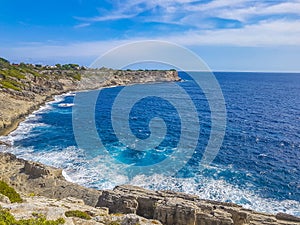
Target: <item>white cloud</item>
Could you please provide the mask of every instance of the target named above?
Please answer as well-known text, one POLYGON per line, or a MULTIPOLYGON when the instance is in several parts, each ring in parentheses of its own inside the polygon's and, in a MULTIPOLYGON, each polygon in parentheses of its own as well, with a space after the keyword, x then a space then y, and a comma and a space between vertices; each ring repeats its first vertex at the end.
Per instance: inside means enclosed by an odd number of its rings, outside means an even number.
POLYGON ((174 36, 172 37, 168 37, 168 40, 176 42, 180 44, 187 45, 218 45, 241 46, 300 46, 300 20, 296 21, 290 21, 280 20, 278 21, 264 21, 254 25, 248 25, 243 28, 239 29, 229 29, 206 31, 202 32, 194 31, 189 31, 181 35, 174 36))
POLYGON ((120 1, 113 2, 114 9, 110 11, 103 10, 99 9, 99 16, 92 17, 88 18, 76 17, 75 18, 81 21, 95 22, 104 21, 132 18, 144 12, 153 10, 153 14, 147 17, 142 19, 149 21, 156 21, 160 18, 169 18, 169 20, 164 19, 164 22, 177 23, 174 20, 174 16, 181 12, 185 11, 185 6, 195 1, 193 0, 154 0, 150 1, 140 0, 133 0, 129 1, 120 1), (155 7, 160 7, 161 11, 157 11, 155 7))
MULTIPOLYGON (((191 47, 198 46, 205 46, 209 45, 214 46, 257 46, 270 47, 274 46, 278 47, 285 46, 296 46, 300 47, 300 20, 292 21, 279 20, 277 21, 264 21, 254 25, 248 25, 241 29, 212 30, 206 31, 188 31, 181 34, 170 36, 159 36, 154 39, 173 42, 182 45, 191 47)), ((132 38, 132 39, 108 41, 86 42, 73 43, 62 45, 55 45, 39 43, 28 44, 26 45, 22 44, 22 47, 12 47, 8 49, 1 49, 2 52, 6 52, 8 54, 16 55, 20 58, 26 59, 28 52, 33 59, 58 58, 71 58, 78 57, 82 58, 91 57, 97 58, 109 50, 120 45, 133 41, 148 39, 150 38, 132 38)))
POLYGON ((32 58, 45 58, 45 57, 49 58, 62 57, 60 58, 67 57, 82 57, 99 56, 105 52, 121 44, 125 43, 125 41, 109 41, 81 42, 75 43, 71 43, 63 45, 54 45, 39 43, 24 45, 20 47, 13 47, 9 50, 15 54, 13 55, 17 55, 20 57, 28 57, 29 51, 32 58))
POLYGON ((88 26, 97 21, 115 20, 125 18, 132 18, 141 13, 148 10, 155 10, 158 5, 160 8, 156 14, 154 12, 150 17, 140 18, 146 21, 154 21, 180 25, 184 26, 190 24, 194 25, 193 29, 189 28, 185 32, 177 33, 167 31, 161 34, 157 33, 149 37, 149 33, 143 37, 142 36, 119 40, 70 43, 64 45, 46 44, 42 43, 38 44, 22 44, 22 47, 11 47, 5 51, 21 57, 27 57, 29 52, 33 58, 78 57, 96 57, 102 54, 106 51, 121 44, 132 41, 147 39, 156 39, 169 41, 188 46, 218 45, 227 46, 300 46, 300 19, 283 18, 275 20, 268 19, 247 23, 248 18, 255 18, 259 15, 292 14, 299 15, 300 9, 300 0, 285 2, 265 1, 239 0, 215 0, 209 3, 190 4, 195 0, 155 0, 151 1, 139 0, 133 0, 131 1, 116 1, 114 7, 115 11, 109 12, 99 10, 100 16, 89 18, 80 18, 81 23, 73 28, 80 28, 88 26), (197 22, 210 16, 220 17, 244 21, 244 26, 237 28, 217 29, 214 24, 204 23, 198 25, 197 22))
POLYGON ((75 18, 82 21, 87 21, 91 23, 93 22, 97 22, 113 20, 127 19, 135 17, 138 14, 131 14, 117 13, 113 13, 115 14, 100 16, 90 18, 86 18, 76 17, 75 18))
POLYGON ((125 1, 113 1, 113 11, 99 10, 99 16, 88 18, 76 18, 89 23, 103 21, 125 19, 132 19, 134 18, 141 23, 146 22, 158 22, 168 24, 178 25, 182 27, 182 29, 191 29, 192 26, 195 29, 218 29, 219 24, 213 22, 209 23, 207 19, 217 17, 225 19, 241 21, 241 25, 247 26, 249 24, 258 24, 262 18, 274 15, 280 15, 284 18, 288 18, 292 15, 300 15, 300 0, 289 1, 285 2, 270 1, 236 0, 214 0, 208 3, 196 2, 193 0, 154 0, 150 1, 142 0, 130 0, 125 1), (147 16, 139 16, 139 15, 147 11, 147 16))
POLYGON ((80 28, 87 27, 91 25, 91 23, 83 23, 79 24, 73 27, 76 28, 80 28))
POLYGON ((218 11, 218 15, 221 17, 240 20, 245 21, 250 18, 254 18, 258 16, 282 15, 283 15, 287 16, 291 14, 298 15, 300 16, 300 1, 289 2, 279 3, 275 5, 267 5, 262 1, 261 3, 257 3, 253 5, 248 7, 230 8, 222 8, 224 9, 218 11))

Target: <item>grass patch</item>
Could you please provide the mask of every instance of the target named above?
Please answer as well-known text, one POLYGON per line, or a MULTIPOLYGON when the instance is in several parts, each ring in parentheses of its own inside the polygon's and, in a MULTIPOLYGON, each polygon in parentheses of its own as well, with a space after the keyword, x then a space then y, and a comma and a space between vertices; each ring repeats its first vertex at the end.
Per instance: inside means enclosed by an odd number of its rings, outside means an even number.
POLYGON ((65 223, 65 220, 62 218, 60 218, 56 220, 46 220, 45 216, 43 215, 39 215, 35 218, 28 219, 16 220, 12 214, 7 210, 3 209, 0 208, 0 224, 3 225, 60 225, 65 223))
POLYGON ((36 194, 32 192, 28 194, 28 197, 35 197, 36 195, 36 194))
POLYGON ((81 79, 81 74, 79 73, 74 73, 72 76, 74 79, 80 81, 81 79))
POLYGON ((25 75, 17 68, 9 68, 11 69, 7 70, 8 75, 12 77, 14 77, 18 79, 25 79, 25 75))
POLYGON ((120 223, 115 221, 111 222, 107 225, 120 225, 120 223))
POLYGON ((89 214, 85 212, 77 210, 73 210, 65 212, 65 216, 68 217, 75 217, 83 219, 90 220, 91 218, 89 214))
POLYGON ((3 58, 0 58, 0 67, 6 67, 10 66, 10 62, 7 60, 3 58))
POLYGON ((6 77, 14 77, 20 80, 21 79, 25 79, 25 76, 21 68, 17 68, 9 67, 10 68, 3 69, 1 70, 1 74, 5 76, 6 77))
POLYGON ((8 197, 12 204, 13 203, 21 203, 23 201, 19 194, 15 191, 15 189, 11 187, 3 181, 0 181, 0 193, 8 197))
POLYGON ((10 89, 17 91, 21 91, 21 88, 18 86, 22 86, 21 84, 15 81, 8 79, 4 79, 6 80, 1 80, 0 83, 1 84, 3 88, 10 89))
MULTIPOLYGON (((22 66, 18 67, 18 69, 21 73, 25 74, 28 73, 33 75, 34 76, 39 76, 37 77, 41 76, 39 73, 30 68, 25 65, 26 66, 22 66)), ((25 78, 25 75, 24 76, 25 78)))

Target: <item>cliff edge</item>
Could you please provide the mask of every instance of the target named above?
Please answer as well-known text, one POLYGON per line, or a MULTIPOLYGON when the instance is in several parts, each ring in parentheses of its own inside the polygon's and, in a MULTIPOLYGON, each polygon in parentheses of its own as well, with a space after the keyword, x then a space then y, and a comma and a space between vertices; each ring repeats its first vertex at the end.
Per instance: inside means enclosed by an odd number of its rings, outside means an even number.
POLYGON ((62 175, 62 170, 51 167, 38 163, 16 158, 17 157, 9 153, 0 153, 0 179, 12 186, 19 192, 23 194, 27 203, 14 203, 13 205, 0 199, 0 206, 11 209, 11 213, 17 216, 28 216, 32 210, 38 211, 42 210, 45 215, 51 219, 55 219, 68 209, 77 209, 85 211, 94 216, 91 221, 84 223, 78 220, 72 220, 70 224, 112 224, 112 220, 116 224, 127 224, 131 225, 142 224, 188 225, 300 225, 300 218, 281 213, 274 215, 259 213, 252 210, 245 209, 238 205, 231 203, 225 203, 200 199, 199 197, 192 195, 167 191, 152 191, 141 188, 128 185, 119 186, 112 190, 99 191, 79 186, 70 182, 66 181, 62 175), (111 221, 107 223, 104 221, 111 221))

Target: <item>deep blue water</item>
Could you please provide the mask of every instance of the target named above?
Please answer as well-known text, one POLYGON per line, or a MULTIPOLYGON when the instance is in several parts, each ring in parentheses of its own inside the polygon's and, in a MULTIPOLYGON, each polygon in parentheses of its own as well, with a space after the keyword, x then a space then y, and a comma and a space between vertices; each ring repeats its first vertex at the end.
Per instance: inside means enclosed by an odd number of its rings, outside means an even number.
MULTIPOLYGON (((239 203, 246 207, 273 213, 281 211, 300 216, 300 74, 276 73, 238 73, 219 72, 214 74, 220 85, 224 98, 227 112, 226 131, 222 146, 211 164, 200 170, 199 164, 209 140, 212 116, 205 94, 187 74, 180 74, 184 81, 175 84, 182 88, 190 98, 196 109, 200 123, 200 127, 192 123, 187 131, 187 138, 197 138, 196 148, 191 158, 171 176, 151 170, 133 174, 129 172, 128 167, 133 166, 143 167, 153 165, 160 167, 160 162, 171 157, 176 150, 182 134, 181 129, 183 115, 178 114, 183 111, 188 119, 193 115, 184 107, 182 93, 172 92, 172 85, 167 83, 163 84, 139 85, 143 89, 156 89, 171 97, 181 104, 177 108, 166 99, 155 96, 156 92, 138 101, 130 110, 129 119, 122 116, 114 118, 119 122, 127 121, 131 133, 139 139, 146 140, 151 134, 150 122, 155 116, 165 120, 166 132, 157 146, 146 151, 138 151, 132 146, 120 142, 112 123, 112 110, 114 102, 124 87, 106 88, 97 94, 93 113, 97 137, 95 138, 88 136, 84 144, 88 149, 78 142, 74 133, 74 123, 79 124, 80 130, 79 135, 88 135, 94 124, 87 115, 74 116, 74 111, 84 112, 87 102, 71 107, 61 107, 60 103, 73 103, 75 97, 69 95, 61 96, 31 116, 15 131, 2 139, 13 142, 14 146, 10 149, 4 149, 25 158, 40 161, 44 163, 63 168, 66 178, 86 186, 101 189, 108 189, 120 184, 128 183, 154 189, 168 189, 197 194, 203 198, 239 203), (94 139, 101 140, 101 144, 97 145, 94 139)), ((121 113, 131 106, 125 104, 117 110, 121 113)), ((77 93, 76 98, 87 93, 77 93)))

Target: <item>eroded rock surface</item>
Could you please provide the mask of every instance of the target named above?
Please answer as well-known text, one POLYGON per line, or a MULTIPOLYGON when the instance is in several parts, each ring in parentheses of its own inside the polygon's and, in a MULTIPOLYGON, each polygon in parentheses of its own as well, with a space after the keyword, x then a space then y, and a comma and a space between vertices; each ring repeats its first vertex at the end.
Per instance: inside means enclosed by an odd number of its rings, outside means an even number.
POLYGON ((46 197, 58 199, 62 199, 68 197, 73 197, 81 199, 88 205, 92 206, 96 206, 101 192, 93 189, 89 189, 73 183, 66 181, 62 175, 62 170, 47 166, 40 163, 27 161, 22 159, 18 159, 17 157, 12 154, 8 153, 0 153, 0 180, 4 181, 15 188, 18 192, 37 195, 41 195, 46 197))
POLYGON ((36 217, 37 215, 41 215, 45 216, 49 220, 56 220, 62 217, 65 221, 65 224, 70 225, 76 224, 105 225, 117 224, 122 225, 145 225, 162 224, 156 220, 150 220, 139 216, 134 214, 109 214, 108 209, 106 208, 97 208, 86 205, 82 200, 68 197, 60 200, 47 198, 41 196, 27 197, 23 195, 24 203, 15 203, 13 204, 0 202, 0 204, 4 209, 8 209, 13 216, 18 220, 23 219, 28 219, 36 217), (65 213, 68 211, 73 211, 75 210, 85 212, 92 218, 88 219, 84 219, 76 217, 66 217, 65 213))
POLYGON ((135 213, 146 218, 156 219, 167 225, 260 225, 300 225, 299 218, 284 214, 277 214, 276 216, 267 214, 255 212, 251 210, 245 209, 238 205, 231 203, 224 203, 200 199, 196 196, 166 191, 150 191, 137 187, 126 185, 116 187, 114 190, 108 191, 103 191, 96 206, 109 208, 111 213, 135 213))
MULTIPOLYGON (((82 223, 80 219, 72 219, 71 224, 86 224, 95 223, 106 224, 104 218, 110 218, 110 221, 115 221, 121 224, 151 224, 180 225, 300 225, 300 218, 282 213, 275 215, 260 213, 247 209, 235 204, 199 199, 198 196, 168 191, 153 191, 128 185, 119 186, 112 190, 99 191, 79 186, 65 180, 61 173, 61 170, 38 163, 16 158, 14 155, 7 153, 0 153, 0 180, 3 180, 25 195, 45 196, 53 200, 40 200, 57 204, 62 204, 61 199, 66 206, 66 201, 73 203, 82 209, 87 206, 87 211, 91 212, 95 209, 94 218, 92 221, 82 223), (102 217, 96 213, 101 209, 106 209, 108 214, 104 213, 107 217, 102 217)), ((25 205, 21 207, 16 203, 11 205, 6 197, 0 196, 1 205, 18 208, 35 207, 38 202, 38 197, 34 198, 27 198, 25 205)), ((51 215, 55 215, 56 211, 51 209, 51 215)), ((58 215, 62 215, 62 211, 59 211, 58 215)))

